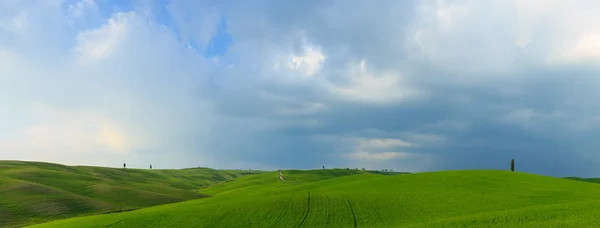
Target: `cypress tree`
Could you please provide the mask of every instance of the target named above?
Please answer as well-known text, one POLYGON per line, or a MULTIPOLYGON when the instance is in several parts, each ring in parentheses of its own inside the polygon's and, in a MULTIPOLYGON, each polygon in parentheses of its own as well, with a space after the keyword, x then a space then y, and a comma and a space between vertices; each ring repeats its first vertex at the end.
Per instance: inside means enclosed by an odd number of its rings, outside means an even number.
POLYGON ((514 171, 514 159, 512 159, 511 162, 511 171, 515 172, 514 171))

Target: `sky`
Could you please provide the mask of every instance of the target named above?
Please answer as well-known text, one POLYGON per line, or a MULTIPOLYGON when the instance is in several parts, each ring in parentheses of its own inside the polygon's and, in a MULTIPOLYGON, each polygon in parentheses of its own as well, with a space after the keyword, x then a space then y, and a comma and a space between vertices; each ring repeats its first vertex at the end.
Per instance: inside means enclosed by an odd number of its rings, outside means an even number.
POLYGON ((557 176, 600 177, 600 2, 580 0, 435 0, 413 1, 382 0, 371 3, 355 0, 253 1, 211 0, 35 0, 0 1, 0 160, 29 160, 75 165, 146 168, 151 164, 156 168, 209 167, 227 169, 308 169, 324 167, 383 169, 416 172, 456 169, 509 169, 512 158, 518 171, 557 176))

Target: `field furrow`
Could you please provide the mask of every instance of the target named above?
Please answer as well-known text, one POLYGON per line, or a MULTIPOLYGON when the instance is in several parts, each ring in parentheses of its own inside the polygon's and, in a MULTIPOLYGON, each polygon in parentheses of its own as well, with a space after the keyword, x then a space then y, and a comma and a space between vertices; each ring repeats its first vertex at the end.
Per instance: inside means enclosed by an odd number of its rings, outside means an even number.
POLYGON ((305 222, 310 212, 311 200, 311 196, 309 191, 308 193, 307 202, 307 206, 306 211, 303 218, 300 223, 297 227, 302 227, 302 226, 305 222))

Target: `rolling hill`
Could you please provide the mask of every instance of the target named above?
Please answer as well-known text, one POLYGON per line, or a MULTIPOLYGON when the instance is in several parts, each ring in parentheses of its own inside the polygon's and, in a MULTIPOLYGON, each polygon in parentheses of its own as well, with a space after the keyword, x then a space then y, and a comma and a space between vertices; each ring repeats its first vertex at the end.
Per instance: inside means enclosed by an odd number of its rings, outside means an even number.
POLYGON ((37 162, 7 161, 0 161, 0 227, 14 227, 83 215, 124 211, 206 197, 207 195, 196 192, 197 189, 219 182, 232 179, 244 175, 242 171, 223 171, 204 168, 200 168, 177 170, 150 170, 76 166, 67 166, 56 164, 37 162))
POLYGON ((36 225, 31 227, 226 227, 598 227, 597 218, 600 214, 597 206, 600 202, 600 185, 578 181, 517 172, 481 170, 446 171, 399 175, 382 175, 350 170, 317 170, 313 171, 284 171, 286 181, 281 183, 276 172, 271 172, 241 177, 199 191, 212 197, 146 208, 129 212, 75 218, 36 225))

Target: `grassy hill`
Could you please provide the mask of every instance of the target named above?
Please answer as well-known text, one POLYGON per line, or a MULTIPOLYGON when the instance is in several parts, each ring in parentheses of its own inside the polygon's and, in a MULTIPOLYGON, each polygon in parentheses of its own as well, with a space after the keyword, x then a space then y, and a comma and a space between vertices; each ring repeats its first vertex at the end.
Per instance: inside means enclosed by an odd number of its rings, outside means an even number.
POLYGON ((157 170, 125 169, 99 167, 71 166, 37 162, 7 161, 0 161, 0 227, 7 227, 20 226, 83 215, 116 212, 206 197, 207 195, 195 192, 199 188, 241 176, 243 172, 237 171, 221 171, 210 169, 157 170))
POLYGON ((274 172, 242 177, 204 189, 200 192, 213 197, 153 207, 122 213, 76 218, 37 225, 33 227, 221 227, 598 227, 597 218, 600 214, 600 185, 578 181, 517 172, 472 170, 468 171, 449 171, 396 175, 382 175, 350 170, 317 170, 311 171, 284 171, 286 182, 278 181, 278 174, 274 172))
POLYGON ((592 183, 600 184, 600 178, 588 178, 572 177, 565 177, 565 179, 575 180, 580 181, 592 183))

